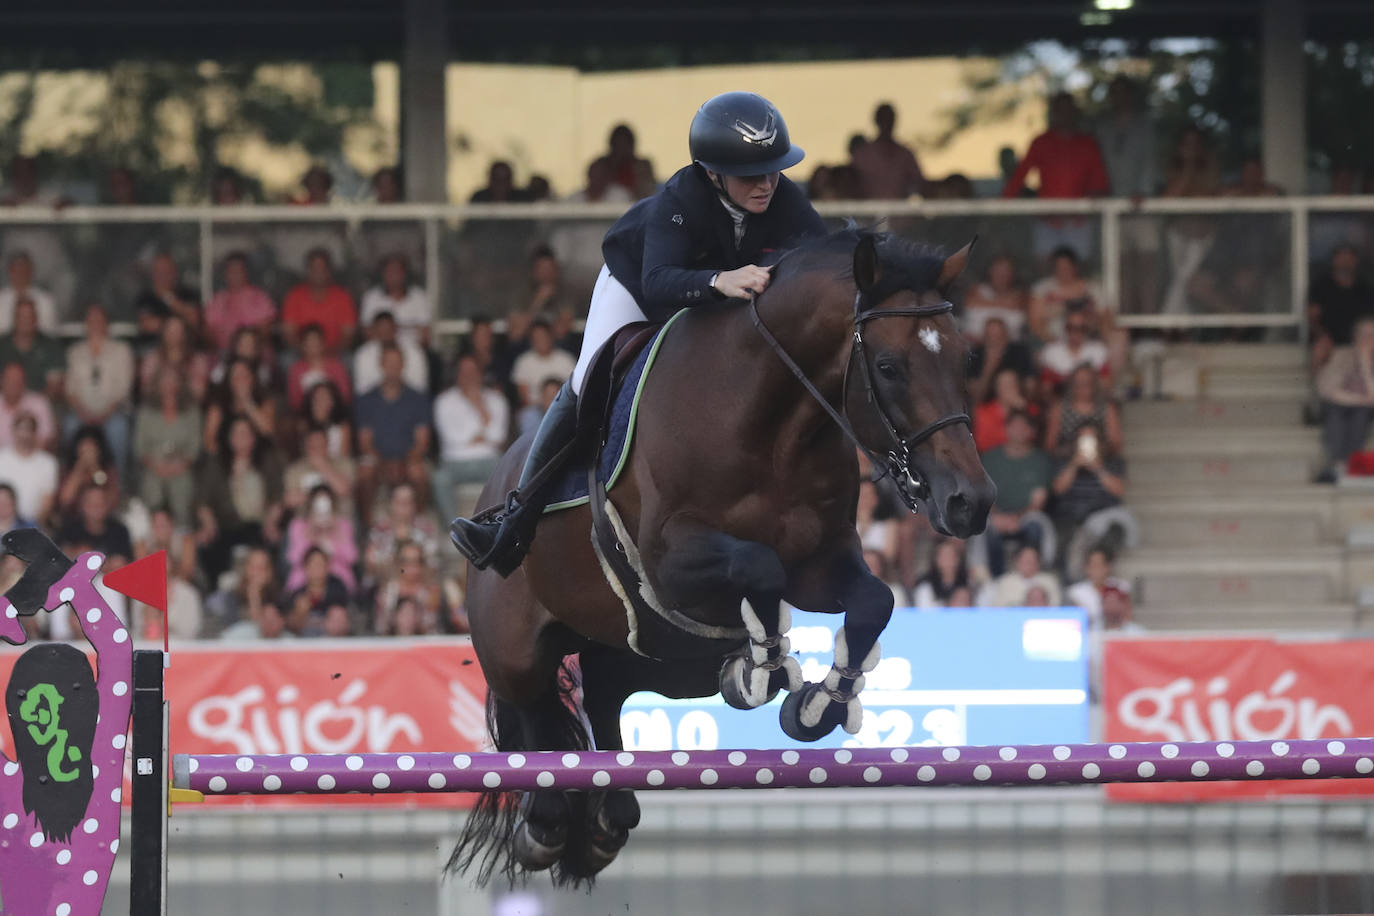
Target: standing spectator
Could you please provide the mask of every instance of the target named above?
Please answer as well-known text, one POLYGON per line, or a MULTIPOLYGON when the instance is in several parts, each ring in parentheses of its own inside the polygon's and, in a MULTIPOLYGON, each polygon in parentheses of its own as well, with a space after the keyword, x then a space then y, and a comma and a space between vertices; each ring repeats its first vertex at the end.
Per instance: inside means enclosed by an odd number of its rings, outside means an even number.
POLYGON ((509 426, 509 406, 502 394, 485 385, 477 359, 470 354, 460 357, 456 369, 455 385, 439 395, 434 404, 434 421, 440 447, 439 462, 433 477, 434 498, 441 518, 447 520, 457 516, 456 487, 465 484, 479 484, 485 482, 495 468, 507 442, 509 426))
POLYGON ((49 399, 57 398, 62 392, 65 355, 63 347, 57 340, 39 330, 36 306, 30 297, 22 296, 15 302, 13 331, 0 338, 0 367, 15 362, 24 368, 27 383, 31 390, 44 393, 49 399))
POLYGON ((210 345, 218 353, 229 353, 234 334, 241 328, 254 328, 265 335, 271 333, 276 317, 276 308, 269 295, 263 289, 249 282, 247 255, 241 252, 233 252, 226 257, 223 268, 225 286, 212 297, 205 311, 205 323, 210 345))
POLYGON ((311 546, 301 560, 300 584, 291 592, 283 607, 287 628, 298 635, 309 636, 326 635, 326 621, 331 616, 337 618, 341 610, 344 620, 348 618, 351 596, 345 582, 332 572, 328 553, 320 547, 311 546))
POLYGON ((530 178, 522 196, 526 202, 537 202, 552 200, 552 188, 547 177, 539 174, 533 174, 530 178))
POLYGON ((657 184, 651 163, 647 159, 639 158, 636 152, 636 136, 629 126, 622 123, 613 128, 608 139, 609 151, 596 161, 604 163, 610 174, 611 181, 624 187, 634 199, 641 199, 654 193, 657 184))
POLYGON ((510 164, 503 160, 497 160, 492 162, 489 168, 488 183, 485 187, 473 193, 470 198, 470 203, 501 203, 520 202, 523 198, 514 185, 514 173, 510 164))
POLYGON ((533 322, 530 327, 530 349, 516 359, 511 375, 512 381, 516 384, 521 405, 528 405, 537 403, 541 387, 545 380, 554 377, 565 383, 571 375, 576 363, 575 358, 566 351, 555 348, 551 327, 547 322, 541 319, 533 322))
POLYGON ((391 489, 385 516, 374 523, 368 533, 364 557, 364 574, 368 581, 375 583, 391 579, 397 574, 393 561, 400 545, 410 543, 418 549, 425 564, 433 567, 438 561, 440 546, 439 527, 430 513, 421 511, 415 488, 404 481, 391 489))
POLYGON ((1332 252, 1329 271, 1312 282, 1309 294, 1308 314, 1312 329, 1314 367, 1321 367, 1330 356, 1334 348, 1350 346, 1353 342, 1353 330, 1357 321, 1367 317, 1374 317, 1374 287, 1362 276, 1358 251, 1353 245, 1341 244, 1332 252))
POLYGON ((265 550, 259 547, 248 550, 239 566, 234 583, 228 590, 219 590, 210 595, 206 602, 205 636, 212 637, 223 633, 226 639, 260 636, 260 623, 265 609, 274 607, 282 595, 271 555, 265 550))
POLYGON ((1117 453, 1109 453, 1104 446, 1102 429, 1094 422, 1088 421, 1078 427, 1074 451, 1061 464, 1051 484, 1053 496, 1051 515, 1055 525, 1057 543, 1064 545, 1062 557, 1067 575, 1072 579, 1080 576, 1088 549, 1101 545, 1113 553, 1138 540, 1138 529, 1134 518, 1122 504, 1127 481, 1125 460, 1117 453))
POLYGON ((1016 554, 1013 568, 987 584, 980 595, 979 605, 987 607, 1010 607, 1027 606, 1031 590, 1037 588, 1043 591, 1042 606, 1058 606, 1061 601, 1061 588, 1058 580, 1053 573, 1043 569, 1039 550, 1032 545, 1023 545, 1016 554))
POLYGON ((431 633, 438 631, 438 622, 445 613, 442 590, 437 582, 420 545, 407 541, 402 541, 396 545, 394 560, 395 575, 384 581, 378 589, 374 609, 374 630, 379 636, 394 631, 397 608, 402 601, 409 600, 416 604, 420 615, 420 632, 431 633))
POLYGON ((376 171, 373 176, 371 182, 373 201, 378 204, 389 204, 400 203, 404 201, 403 185, 401 170, 398 166, 384 166, 376 171))
POLYGON ((316 247, 306 257, 307 281, 296 286, 289 292, 284 301, 282 319, 282 332, 288 347, 298 347, 301 330, 307 325, 318 324, 323 329, 326 348, 333 354, 350 348, 357 328, 358 319, 356 306, 352 296, 341 286, 334 282, 332 261, 327 251, 316 247))
POLYGON ((178 525, 191 524, 194 489, 192 471, 201 446, 201 412, 189 398, 181 373, 167 365, 156 377, 156 392, 150 391, 147 402, 138 413, 133 452, 142 469, 139 493, 147 508, 168 507, 178 525))
POLYGON ((972 348, 968 365, 970 398, 977 403, 996 395, 995 381, 1002 372, 1011 371, 1019 381, 1031 381, 1034 377, 1034 364, 1028 347, 1022 343, 1009 338, 1006 324, 1001 318, 993 317, 984 322, 982 342, 972 348))
POLYGON ((1107 97, 1109 110, 1098 126, 1097 139, 1104 160, 1111 193, 1114 197, 1140 199, 1157 194, 1159 182, 1156 145, 1156 129, 1148 113, 1142 109, 1140 88, 1126 75, 1117 75, 1110 83, 1107 97))
POLYGON ((302 330, 300 338, 301 357, 291 365, 287 375, 287 394, 288 402, 293 410, 299 410, 304 402, 305 392, 324 382, 332 383, 339 397, 346 403, 352 399, 351 384, 348 371, 342 360, 327 349, 324 330, 320 325, 311 323, 302 330))
POLYGON ((987 451, 982 457, 984 468, 997 487, 997 499, 982 537, 987 556, 986 563, 991 575, 998 576, 1005 571, 1005 542, 1009 540, 1035 545, 1047 564, 1053 564, 1055 552, 1055 532, 1045 511, 1053 469, 1049 456, 1035 445, 1036 429, 1030 417, 1024 411, 1013 411, 1006 423, 1007 437, 1005 444, 987 451))
POLYGON ((109 169, 106 174, 106 183, 103 203, 115 206, 137 206, 142 202, 138 192, 137 177, 131 169, 121 166, 116 166, 109 169))
POLYGON ((14 418, 12 430, 12 444, 0 449, 0 479, 13 488, 16 498, 18 515, 44 525, 52 514, 58 483, 58 466, 55 456, 39 447, 36 419, 30 414, 21 412, 14 418))
POLYGON ((1018 412, 1030 415, 1039 413, 1039 406, 1026 397, 1021 378, 1014 369, 1006 368, 997 373, 991 398, 977 406, 974 412, 973 433, 976 447, 983 453, 1007 443, 1010 417, 1018 412))
POLYGON ((936 547, 932 568, 918 581, 914 593, 914 605, 918 608, 927 609, 951 606, 950 601, 956 591, 971 588, 964 550, 959 541, 952 539, 944 539, 936 547))
POLYGON ((1099 443, 1102 453, 1110 457, 1121 454, 1123 441, 1119 409, 1106 396, 1102 389, 1099 373, 1087 366, 1080 366, 1073 372, 1063 398, 1051 404, 1045 431, 1045 446, 1047 451, 1058 458, 1069 458, 1077 446, 1079 429, 1090 423, 1104 432, 1105 439, 1099 443))
POLYGON ((894 134, 896 115, 894 107, 885 102, 877 106, 873 116, 878 136, 856 149, 852 155, 852 164, 857 175, 861 197, 868 199, 888 199, 903 200, 914 194, 925 194, 926 182, 916 158, 910 149, 896 140, 894 134))
POLYGON ((321 484, 311 491, 305 510, 293 518, 286 532, 286 560, 290 571, 286 583, 288 589, 298 588, 305 582, 307 573, 306 567, 309 553, 317 548, 327 554, 329 572, 340 579, 351 593, 357 585, 354 566, 358 558, 357 542, 353 521, 337 511, 337 494, 326 484, 321 484))
POLYGON ((549 246, 541 245, 533 251, 530 261, 530 278, 531 294, 527 311, 531 315, 551 315, 574 308, 572 296, 564 286, 561 268, 553 251, 549 246))
POLYGON ((127 528, 117 519, 112 516, 113 507, 108 502, 105 489, 92 485, 83 489, 79 497, 76 512, 66 518, 59 531, 58 540, 63 544, 80 544, 105 555, 107 559, 121 566, 128 562, 133 556, 133 545, 127 528))
POLYGON ((408 262, 402 254, 391 254, 382 262, 381 284, 367 291, 362 298, 361 321, 370 326, 381 313, 390 313, 400 328, 400 337, 422 350, 429 348, 431 327, 434 317, 432 304, 423 287, 410 283, 408 262))
POLYGON ((74 513, 81 493, 91 485, 105 490, 107 504, 118 506, 121 498, 121 483, 119 473, 102 430, 96 426, 86 426, 78 430, 68 447, 65 463, 67 469, 57 494, 57 511, 64 516, 74 513))
POLYGON ((1285 192, 1282 187, 1269 182, 1266 178, 1262 159, 1258 156, 1252 155, 1245 158, 1241 165, 1238 182, 1223 189, 1223 195, 1233 197, 1268 197, 1283 196, 1285 192))
POLYGON ((205 453, 213 455, 223 453, 224 437, 228 435, 230 422, 241 418, 249 423, 255 436, 269 442, 274 441, 276 425, 276 406, 270 395, 259 386, 251 366, 244 360, 235 360, 230 366, 225 383, 211 392, 206 409, 206 421, 203 429, 202 442, 205 453))
POLYGON ((1015 265, 1010 256, 1004 254, 993 258, 989 265, 986 280, 973 287, 967 295, 961 324, 964 332, 975 342, 981 341, 985 324, 991 319, 1000 319, 1011 339, 1020 339, 1026 321, 1029 299, 1027 288, 1017 279, 1015 265))
POLYGON ((1065 338, 1050 343, 1041 349, 1038 357, 1041 368, 1041 379, 1043 390, 1052 394, 1058 393, 1074 370, 1085 365, 1107 377, 1110 371, 1108 348, 1103 342, 1089 338, 1089 323, 1087 314, 1081 313, 1069 314, 1065 322, 1065 338))
MULTIPOLYGON (((1188 312, 1191 293, 1196 286, 1195 279, 1212 249, 1216 231, 1216 219, 1198 215, 1181 215, 1168 220, 1165 225, 1165 246, 1170 268, 1170 284, 1166 290, 1162 310, 1166 314, 1182 314, 1188 312)), ((1172 198, 1214 197, 1220 193, 1220 171, 1216 156, 1203 131, 1198 126, 1189 126, 1181 132, 1169 161, 1163 195, 1172 198)))
POLYGON ((321 426, 310 426, 305 433, 303 456, 286 468, 284 480, 284 500, 286 508, 294 512, 301 512, 306 506, 309 494, 321 485, 327 485, 336 495, 340 513, 350 517, 354 512, 353 494, 357 477, 356 465, 347 455, 330 456, 329 447, 329 432, 321 426))
POLYGON ((56 443, 56 431, 52 408, 48 400, 42 393, 28 389, 24 366, 16 361, 4 365, 0 372, 0 448, 12 445, 12 430, 14 421, 19 414, 26 413, 33 417, 36 423, 40 447, 52 451, 56 443))
POLYGON ((1088 553, 1084 569, 1084 578, 1066 589, 1065 596, 1067 602, 1086 611, 1093 626, 1101 626, 1104 622, 1104 605, 1113 599, 1108 598, 1108 590, 1114 590, 1130 604, 1131 587, 1129 582, 1112 574, 1113 558, 1106 549, 1095 548, 1088 553))
POLYGON ((65 379, 66 402, 69 410, 64 422, 65 437, 70 438, 81 424, 101 426, 117 466, 123 471, 129 454, 130 428, 128 412, 133 389, 135 368, 133 352, 125 342, 109 338, 108 316, 103 306, 95 304, 88 308, 85 320, 86 338, 69 349, 65 379))
POLYGON ((423 350, 411 340, 399 336, 396 318, 389 312, 384 311, 376 314, 369 329, 368 340, 359 347, 354 355, 353 366, 353 380, 359 393, 365 393, 376 388, 382 381, 381 356, 384 348, 394 346, 401 352, 403 359, 403 378, 406 386, 427 395, 429 382, 428 361, 423 350))
POLYGON ((280 541, 281 498, 280 469, 269 459, 267 451, 247 417, 238 416, 228 423, 225 449, 204 462, 197 485, 197 539, 200 545, 201 562, 209 582, 217 582, 219 575, 231 567, 235 547, 274 544, 280 541))
POLYGON ((355 409, 360 459, 359 506, 365 520, 369 519, 379 485, 396 485, 405 479, 415 485, 418 492, 427 494, 429 476, 424 462, 431 442, 430 405, 424 395, 404 385, 404 358, 399 348, 393 344, 383 349, 382 359, 383 381, 378 387, 358 398, 355 409))
MULTIPOLYGON (((135 308, 140 315, 155 316, 158 324, 169 315, 178 315, 185 321, 194 338, 198 338, 201 332, 203 318, 198 295, 194 290, 182 283, 179 269, 173 257, 167 253, 160 253, 153 258, 149 272, 150 287, 136 301, 135 308)), ((148 330, 153 331, 152 324, 148 323, 148 330)))
POLYGON ((157 402, 156 381, 163 370, 170 369, 178 374, 190 397, 198 404, 205 399, 211 373, 210 359, 207 354, 193 348, 185 321, 178 315, 170 315, 163 321, 157 346, 143 355, 139 362, 139 389, 141 401, 157 402))
POLYGON ((0 333, 9 333, 14 324, 16 307, 20 299, 29 299, 36 311, 38 328, 46 335, 56 335, 59 330, 59 315, 55 300, 51 293, 33 285, 34 267, 31 256, 26 251, 18 251, 10 256, 6 262, 8 285, 0 290, 0 333))
POLYGON ((1098 305, 1102 297, 1097 285, 1083 276, 1081 262, 1076 251, 1068 246, 1056 249, 1051 256, 1051 273, 1032 286, 1030 307, 1028 315, 1030 336, 1040 345, 1063 338, 1068 315, 1082 313, 1088 317, 1091 326, 1095 331, 1098 321, 1098 305))
POLYGON ((1317 383, 1324 419, 1323 441, 1329 466, 1316 478, 1319 483, 1335 483, 1339 470, 1353 454, 1364 449, 1374 417, 1374 317, 1362 317, 1354 323, 1354 345, 1335 348, 1320 372, 1317 383))
POLYGON ((350 412, 333 382, 323 381, 310 388, 306 397, 304 424, 306 430, 317 428, 325 431, 327 439, 329 456, 334 459, 353 455, 353 426, 350 412))
POLYGON ((331 172, 321 164, 314 164, 308 168, 301 180, 303 195, 296 198, 293 202, 302 205, 328 205, 330 201, 334 182, 331 172))
POLYGON ((220 166, 215 170, 211 183, 211 202, 217 206, 236 206, 248 202, 245 192, 243 178, 237 170, 226 166, 220 166))
POLYGON ((585 187, 574 192, 565 198, 568 202, 585 203, 631 203, 635 198, 630 188, 616 180, 609 161, 605 156, 590 163, 587 170, 585 187))

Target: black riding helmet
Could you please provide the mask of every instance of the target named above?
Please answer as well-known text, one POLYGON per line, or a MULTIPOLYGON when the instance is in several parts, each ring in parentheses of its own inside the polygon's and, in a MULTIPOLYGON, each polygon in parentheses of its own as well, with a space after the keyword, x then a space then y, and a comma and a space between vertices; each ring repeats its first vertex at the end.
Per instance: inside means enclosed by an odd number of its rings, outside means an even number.
POLYGON ((704 103, 693 118, 689 133, 689 146, 692 159, 705 168, 722 175, 749 176, 778 172, 795 165, 804 158, 804 150, 791 144, 785 122, 773 103, 754 93, 736 91, 715 96, 704 103))

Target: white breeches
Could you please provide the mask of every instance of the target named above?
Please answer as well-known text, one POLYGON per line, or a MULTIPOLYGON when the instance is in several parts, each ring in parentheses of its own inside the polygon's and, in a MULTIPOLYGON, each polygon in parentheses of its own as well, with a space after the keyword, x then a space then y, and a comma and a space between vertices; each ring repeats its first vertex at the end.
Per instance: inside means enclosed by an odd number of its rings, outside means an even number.
POLYGON ((648 320, 646 316, 626 288, 611 275, 607 267, 603 265, 592 293, 580 354, 571 378, 571 383, 576 394, 581 395, 593 360, 604 343, 610 339, 622 328, 629 324, 648 320))

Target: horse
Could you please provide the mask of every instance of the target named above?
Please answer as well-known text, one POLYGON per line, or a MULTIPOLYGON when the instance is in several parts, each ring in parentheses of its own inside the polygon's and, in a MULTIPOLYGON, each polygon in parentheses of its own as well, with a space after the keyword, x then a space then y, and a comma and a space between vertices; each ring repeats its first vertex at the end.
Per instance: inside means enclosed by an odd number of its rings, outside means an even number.
MULTIPOLYGON (((894 610, 892 592, 865 564, 855 527, 860 451, 893 480, 909 510, 925 509, 936 530, 962 538, 981 532, 996 494, 972 440, 965 384, 967 348, 952 318, 948 291, 966 265, 973 242, 949 256, 900 238, 850 227, 781 254, 766 291, 752 300, 694 306, 672 321, 640 393, 640 414, 625 472, 609 494, 620 544, 645 584, 641 594, 658 614, 636 617, 597 556, 587 505, 544 515, 522 566, 505 579, 491 571, 469 570, 467 607, 473 645, 488 686, 487 721, 497 750, 623 749, 619 720, 623 701, 640 690, 675 698, 723 695, 731 706, 756 709, 787 688, 780 719, 787 735, 817 741, 838 725, 857 732, 863 712, 857 695, 879 658, 878 638, 894 610), (805 684, 785 635, 790 626, 788 607, 845 615, 824 682, 805 684)), ((548 867, 562 887, 589 881, 615 858, 639 819, 639 806, 629 789, 574 794, 550 789, 518 796, 497 791, 482 795, 446 867, 486 883, 499 869, 511 882, 548 867)), ((499 501, 519 477, 529 440, 521 439, 505 454, 482 493, 483 505, 499 501)))

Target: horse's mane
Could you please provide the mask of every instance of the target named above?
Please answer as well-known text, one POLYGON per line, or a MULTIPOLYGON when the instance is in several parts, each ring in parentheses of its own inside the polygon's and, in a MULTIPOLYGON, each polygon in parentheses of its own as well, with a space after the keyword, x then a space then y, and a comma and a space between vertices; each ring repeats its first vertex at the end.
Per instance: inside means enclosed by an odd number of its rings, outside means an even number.
POLYGON ((937 248, 890 233, 876 231, 851 224, 822 237, 809 240, 792 249, 782 252, 773 261, 777 266, 775 279, 801 272, 829 270, 836 279, 852 281, 854 250, 863 239, 871 238, 875 241, 879 264, 878 281, 867 297, 872 301, 881 302, 903 290, 922 292, 935 288, 947 255, 937 248))

